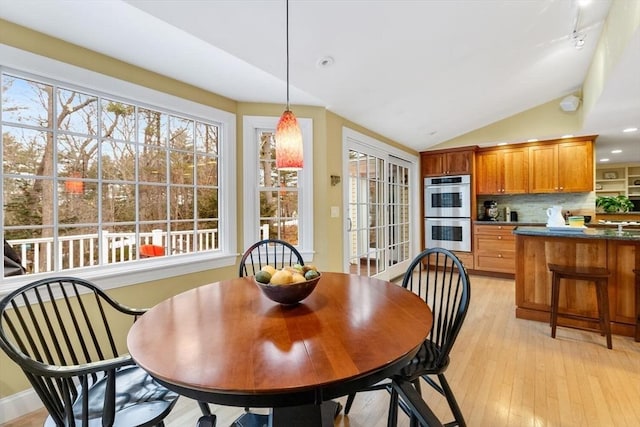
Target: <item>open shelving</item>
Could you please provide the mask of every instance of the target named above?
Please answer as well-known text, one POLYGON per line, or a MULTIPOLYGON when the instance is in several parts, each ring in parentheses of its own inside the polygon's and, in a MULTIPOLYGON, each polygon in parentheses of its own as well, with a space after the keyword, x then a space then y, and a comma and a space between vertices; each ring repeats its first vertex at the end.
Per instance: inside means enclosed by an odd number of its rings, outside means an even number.
POLYGON ((640 198, 640 164, 614 164, 603 166, 598 165, 596 168, 596 192, 597 196, 610 196, 623 195, 635 198, 640 198))

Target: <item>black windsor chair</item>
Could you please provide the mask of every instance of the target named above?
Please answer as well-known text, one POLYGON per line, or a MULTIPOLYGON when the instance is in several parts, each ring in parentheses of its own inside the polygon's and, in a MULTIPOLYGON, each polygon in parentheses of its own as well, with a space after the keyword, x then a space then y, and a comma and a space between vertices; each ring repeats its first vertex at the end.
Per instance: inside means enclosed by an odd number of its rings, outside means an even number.
POLYGON ((250 246, 244 253, 241 259, 239 269, 239 277, 242 277, 254 275, 266 265, 270 265, 277 269, 281 269, 286 266, 292 266, 296 264, 305 265, 302 256, 294 246, 285 241, 277 239, 266 239, 257 242, 250 246))
POLYGON ((45 426, 116 426, 123 427, 164 425, 163 419, 170 413, 179 396, 165 388, 134 363, 124 344, 127 323, 144 314, 145 310, 130 308, 118 303, 95 285, 85 280, 68 277, 42 279, 26 285, 5 296, 0 302, 0 346, 10 358, 20 366, 49 413, 45 426))
MULTIPOLYGON (((407 381, 411 382, 419 394, 421 394, 420 382, 421 378, 446 398, 455 420, 445 426, 466 426, 464 418, 444 374, 450 362, 449 355, 466 316, 470 299, 470 282, 466 269, 454 253, 442 248, 432 248, 424 251, 413 260, 403 277, 402 286, 423 298, 431 308, 433 315, 433 326, 429 336, 422 345, 414 359, 397 375, 396 382, 400 384, 407 381)), ((397 426, 397 407, 401 407, 411 418, 411 427, 424 424, 404 400, 399 399, 398 388, 394 383, 384 382, 362 390, 367 391, 385 389, 391 393, 388 426, 397 426)), ((348 414, 355 397, 353 393, 348 396, 344 413, 348 414)), ((412 407, 416 407, 414 401, 412 407)))

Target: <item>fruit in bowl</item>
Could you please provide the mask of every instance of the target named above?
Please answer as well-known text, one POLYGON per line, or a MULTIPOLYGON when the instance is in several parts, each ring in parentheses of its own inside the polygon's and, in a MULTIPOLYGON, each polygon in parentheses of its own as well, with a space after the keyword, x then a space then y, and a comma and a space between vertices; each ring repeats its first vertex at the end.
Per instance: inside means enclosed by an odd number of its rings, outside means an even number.
POLYGON ((281 304, 296 304, 311 294, 315 288, 321 276, 321 275, 314 266, 304 266, 297 264, 277 271, 273 266, 268 265, 262 268, 253 278, 266 297, 281 304))

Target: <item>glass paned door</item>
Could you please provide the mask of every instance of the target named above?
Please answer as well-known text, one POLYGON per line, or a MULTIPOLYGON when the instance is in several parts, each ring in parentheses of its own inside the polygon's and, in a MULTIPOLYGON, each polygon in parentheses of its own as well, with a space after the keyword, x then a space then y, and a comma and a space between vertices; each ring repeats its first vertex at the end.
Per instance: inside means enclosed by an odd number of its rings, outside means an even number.
POLYGON ((390 156, 387 161, 388 181, 387 201, 388 229, 388 274, 391 278, 403 275, 411 259, 410 218, 410 190, 409 186, 410 168, 411 166, 409 162, 390 156))
POLYGON ((348 190, 348 238, 349 250, 348 257, 349 273, 371 276, 377 275, 385 270, 386 241, 385 234, 386 226, 385 203, 385 178, 384 159, 349 149, 348 155, 349 169, 348 190))
POLYGON ((407 268, 412 256, 410 185, 412 166, 410 162, 373 150, 349 148, 347 152, 348 160, 347 201, 347 242, 346 271, 355 274, 380 277, 386 279, 390 279, 401 276, 407 268))

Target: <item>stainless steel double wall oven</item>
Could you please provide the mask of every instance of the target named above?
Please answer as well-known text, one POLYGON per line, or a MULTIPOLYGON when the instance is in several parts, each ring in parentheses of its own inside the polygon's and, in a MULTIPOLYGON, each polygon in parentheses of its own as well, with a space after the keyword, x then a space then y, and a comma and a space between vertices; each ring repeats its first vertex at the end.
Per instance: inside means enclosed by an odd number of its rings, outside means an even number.
POLYGON ((424 209, 425 215, 425 242, 427 247, 441 247, 458 251, 471 251, 471 182, 470 175, 460 175, 458 176, 428 177, 424 179, 425 195, 424 199, 425 203, 424 209))

